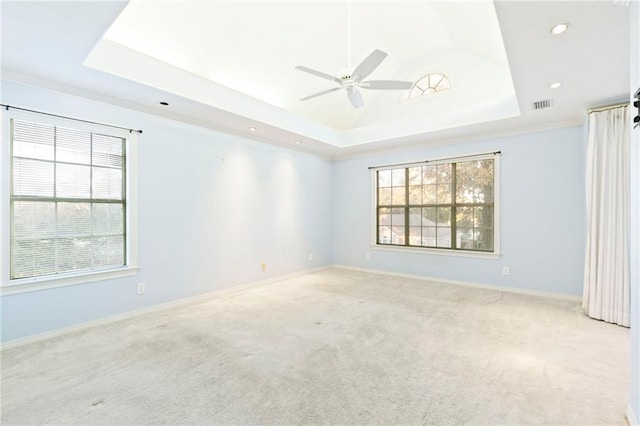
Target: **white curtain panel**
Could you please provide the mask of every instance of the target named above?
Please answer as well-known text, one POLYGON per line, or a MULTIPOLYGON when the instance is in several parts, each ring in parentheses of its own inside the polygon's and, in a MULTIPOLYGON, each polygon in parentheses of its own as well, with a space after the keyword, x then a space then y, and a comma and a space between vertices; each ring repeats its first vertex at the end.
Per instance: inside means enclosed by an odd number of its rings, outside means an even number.
POLYGON ((586 314, 590 317, 628 327, 630 322, 629 236, 629 123, 627 106, 589 113, 589 122, 586 187, 587 205, 587 223, 588 229, 584 281, 583 306, 586 314))

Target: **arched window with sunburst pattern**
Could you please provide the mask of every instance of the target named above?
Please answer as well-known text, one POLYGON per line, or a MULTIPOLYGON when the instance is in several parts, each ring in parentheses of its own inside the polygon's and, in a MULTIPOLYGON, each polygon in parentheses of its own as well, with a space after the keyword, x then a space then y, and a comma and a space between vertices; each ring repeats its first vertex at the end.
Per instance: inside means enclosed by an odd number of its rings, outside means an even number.
POLYGON ((416 82, 410 90, 408 98, 410 99, 439 92, 450 88, 451 86, 449 79, 445 75, 437 73, 432 73, 423 77, 416 82))

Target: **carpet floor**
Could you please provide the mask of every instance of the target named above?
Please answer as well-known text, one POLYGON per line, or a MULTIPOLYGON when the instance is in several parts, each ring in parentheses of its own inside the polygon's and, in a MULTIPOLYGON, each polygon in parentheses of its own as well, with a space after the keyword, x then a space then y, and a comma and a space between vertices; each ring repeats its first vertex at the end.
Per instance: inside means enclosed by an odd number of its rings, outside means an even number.
POLYGON ((577 303, 337 269, 327 269, 244 291, 212 297, 193 305, 173 308, 4 351, 2 355, 2 425, 67 424, 89 425, 166 424, 276 425, 320 424, 437 424, 510 425, 523 424, 624 425, 629 383, 629 329, 585 318, 577 303))

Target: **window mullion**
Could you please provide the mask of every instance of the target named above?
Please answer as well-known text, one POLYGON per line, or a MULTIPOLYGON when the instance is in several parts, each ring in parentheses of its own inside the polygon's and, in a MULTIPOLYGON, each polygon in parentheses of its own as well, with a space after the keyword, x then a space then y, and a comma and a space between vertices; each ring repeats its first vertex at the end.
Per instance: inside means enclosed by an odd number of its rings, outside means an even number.
POLYGON ((452 176, 451 199, 452 200, 451 207, 451 249, 457 249, 457 241, 456 237, 457 231, 457 203, 456 196, 457 176, 457 172, 456 163, 452 163, 452 176))
POLYGON ((53 195, 54 205, 55 203, 54 212, 55 233, 54 244, 54 269, 53 274, 58 273, 59 269, 59 240, 58 235, 59 231, 58 226, 58 206, 59 204, 57 200, 57 150, 57 137, 58 127, 54 126, 53 156, 54 161, 53 164, 54 177, 53 182, 54 188, 53 195))
POLYGON ((89 158, 89 165, 90 169, 89 178, 89 190, 90 196, 89 194, 89 199, 93 199, 93 133, 91 133, 90 136, 89 158))
MULTIPOLYGON (((90 170, 89 179, 89 198, 91 201, 89 202, 90 210, 90 216, 91 224, 90 228, 91 236, 92 238, 95 234, 94 226, 95 222, 94 218, 93 197, 94 199, 93 190, 93 174, 94 170, 93 165, 93 142, 94 134, 92 131, 90 134, 89 161, 90 170)), ((94 257, 90 251, 89 258, 89 262, 92 269, 94 266, 94 257)), ((93 243, 95 239, 91 238, 91 242, 93 243)))
POLYGON ((410 246, 409 239, 409 222, 410 224, 409 217, 409 184, 408 186, 409 180, 409 168, 405 168, 405 204, 404 202, 405 208, 405 244, 403 245, 410 246))
POLYGON ((379 234, 380 224, 379 220, 380 218, 380 197, 379 193, 380 189, 379 184, 379 171, 374 171, 375 177, 375 193, 374 197, 375 205, 375 212, 376 216, 375 221, 375 245, 380 244, 380 238, 379 234))
MULTIPOLYGON (((380 244, 380 237, 379 233, 380 227, 379 219, 380 217, 380 206, 378 205, 376 205, 376 244, 380 244)), ((377 187, 376 192, 378 192, 378 188, 377 187)))
MULTIPOLYGON (((379 221, 380 217, 380 211, 381 207, 379 203, 380 203, 380 190, 379 181, 380 183, 379 171, 375 171, 375 177, 376 193, 375 197, 376 205, 376 244, 380 244, 380 226, 381 226, 379 221)), ((391 214, 392 209, 390 212, 390 217, 392 217, 391 214)), ((389 224, 391 230, 391 223, 390 225, 389 224)))
POLYGON ((10 227, 9 232, 10 232, 9 263, 9 273, 10 279, 13 277, 15 272, 14 263, 11 259, 13 258, 15 250, 15 244, 14 240, 15 234, 14 228, 15 224, 14 213, 14 175, 15 171, 14 164, 14 125, 15 127, 14 119, 10 119, 10 124, 10 155, 9 160, 10 174, 9 191, 10 195, 9 218, 10 227))
POLYGON ((125 265, 129 265, 130 261, 128 257, 129 253, 128 228, 127 202, 128 198, 127 187, 128 178, 127 175, 129 168, 127 151, 128 139, 122 139, 122 167, 121 171, 122 175, 121 183, 122 187, 121 192, 123 215, 123 226, 122 230, 123 234, 123 261, 125 265))

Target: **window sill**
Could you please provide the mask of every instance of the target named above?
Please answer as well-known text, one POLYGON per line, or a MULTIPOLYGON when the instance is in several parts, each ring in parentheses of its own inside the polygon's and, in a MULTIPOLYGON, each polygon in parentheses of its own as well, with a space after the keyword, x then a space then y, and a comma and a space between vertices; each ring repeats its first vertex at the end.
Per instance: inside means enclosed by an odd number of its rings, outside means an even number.
POLYGON ((479 252, 459 250, 439 249, 407 247, 373 244, 371 246, 372 250, 390 251, 422 254, 448 256, 467 257, 485 259, 498 259, 502 256, 498 253, 479 252))
POLYGON ((75 273, 42 278, 30 278, 15 280, 8 284, 4 284, 0 289, 0 295, 5 296, 54 288, 82 284, 92 282, 131 276, 136 275, 139 267, 129 266, 123 268, 98 271, 75 273))

